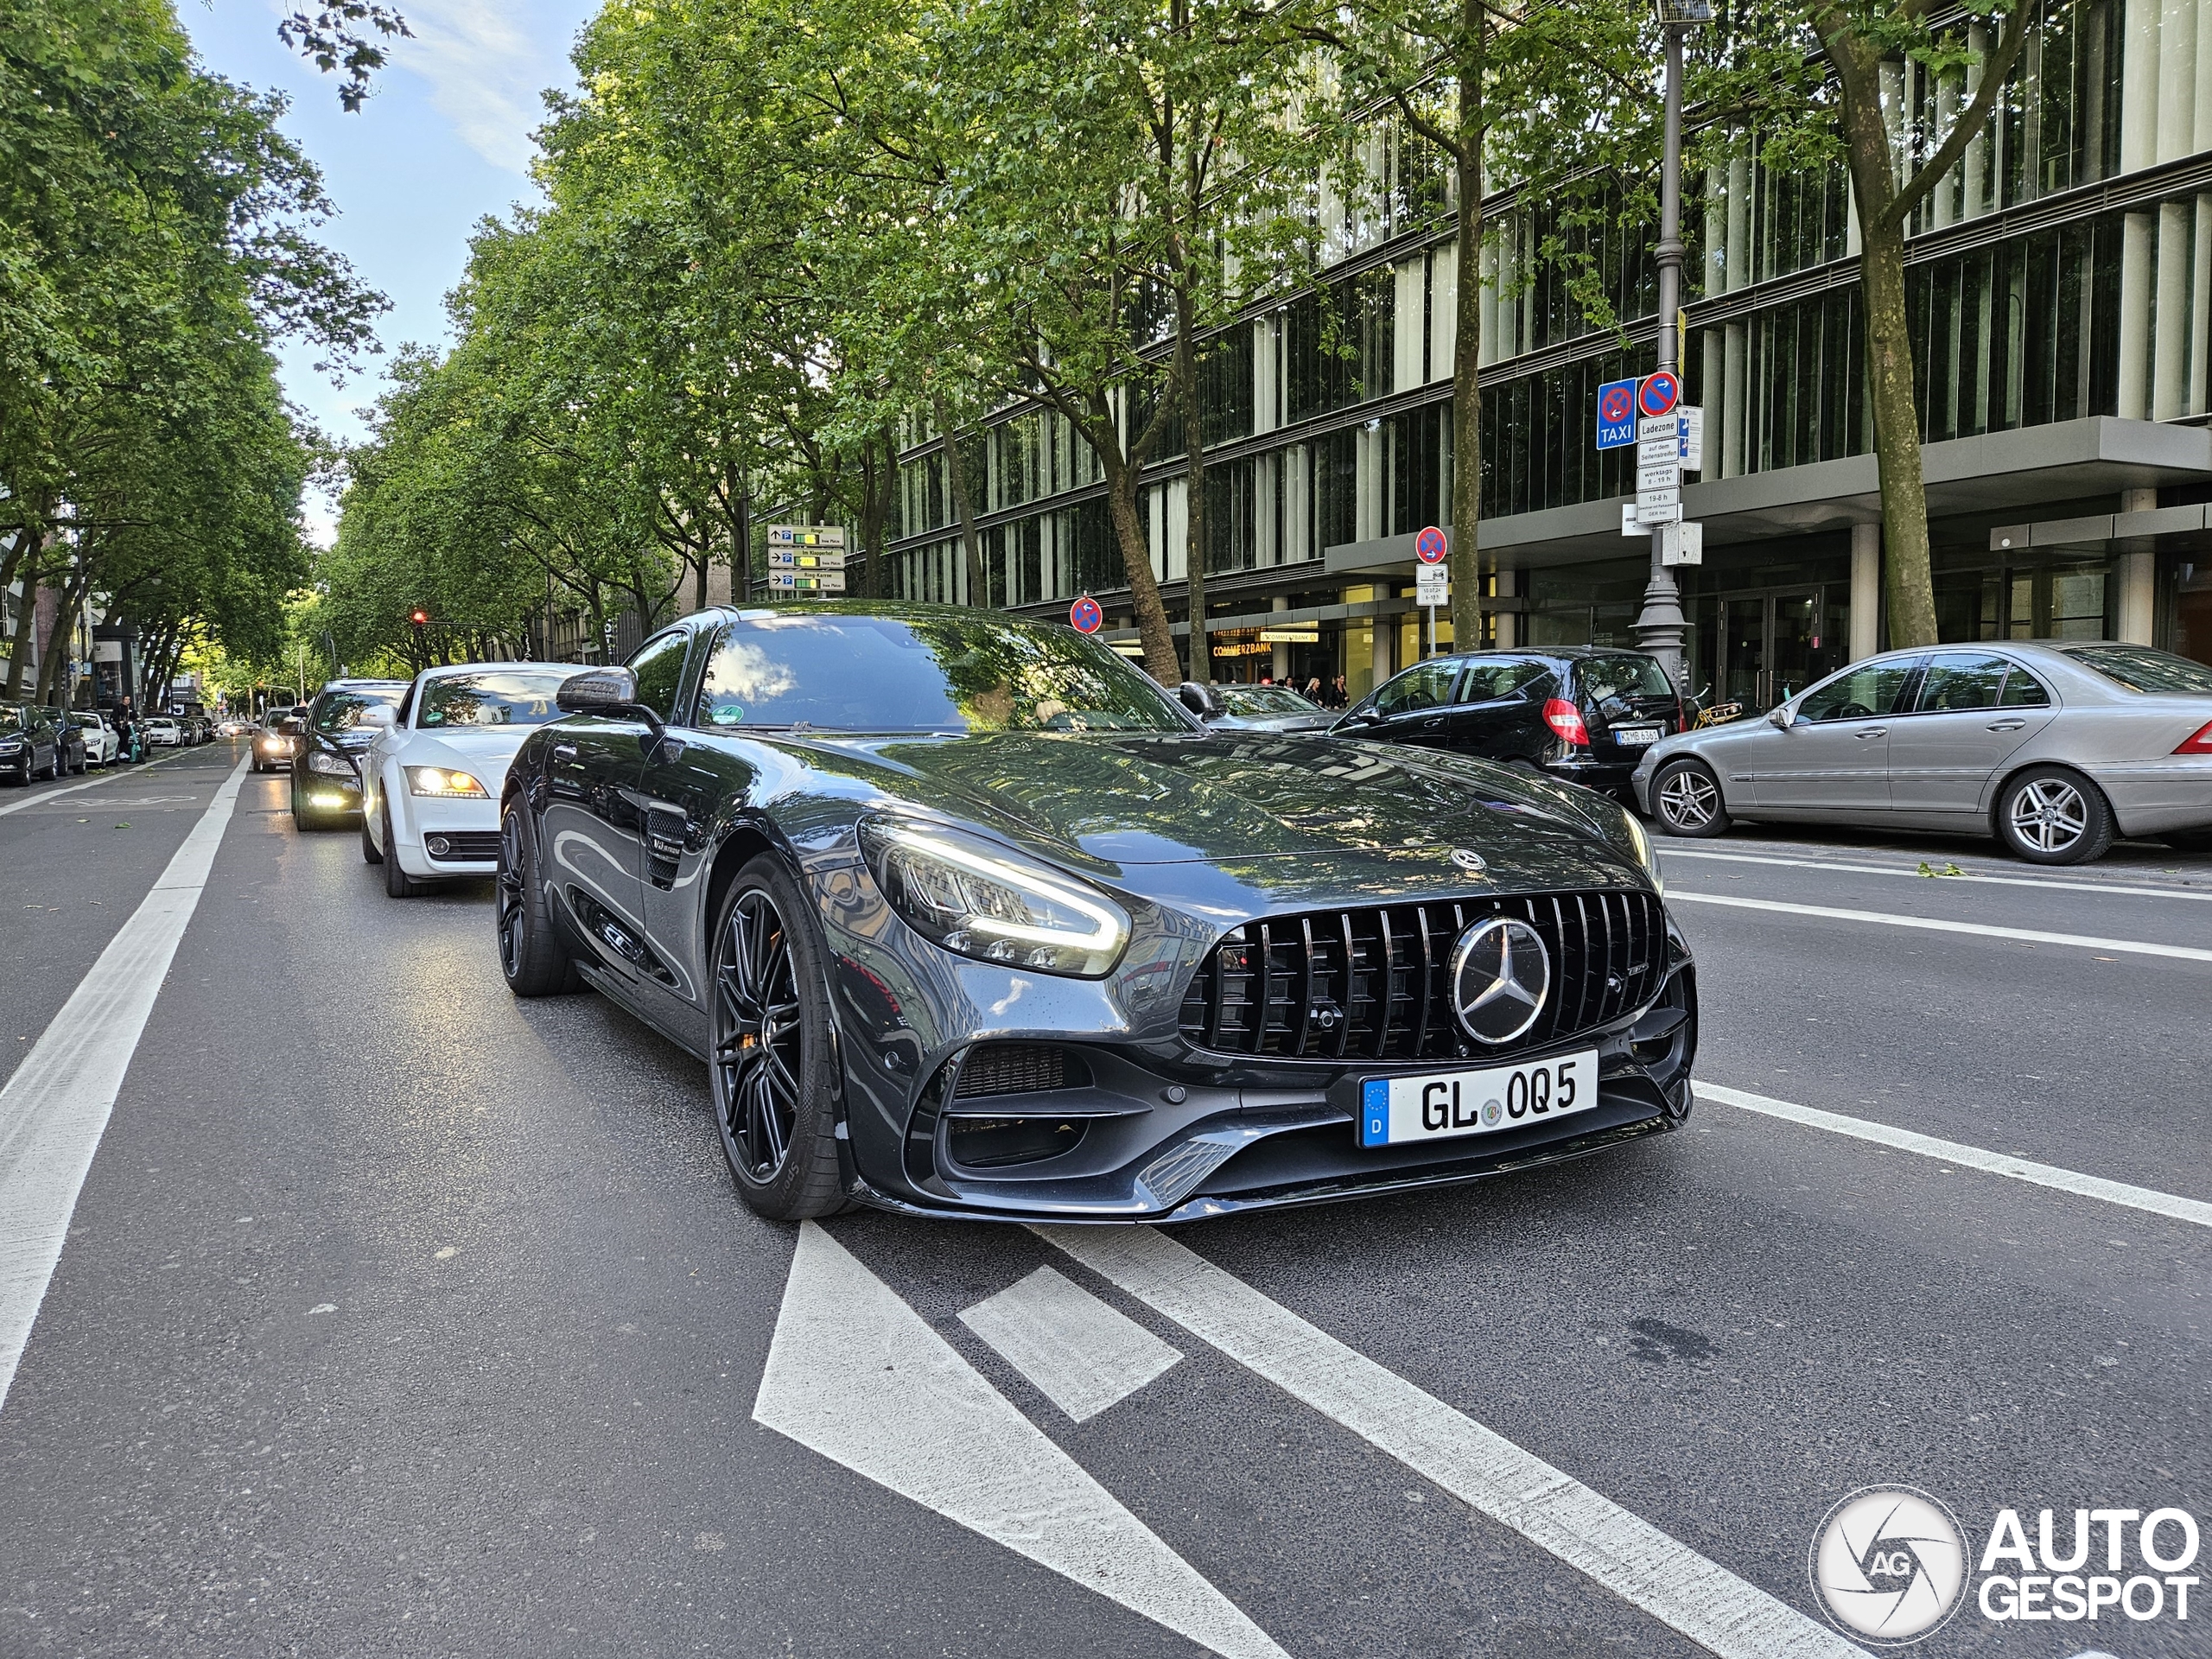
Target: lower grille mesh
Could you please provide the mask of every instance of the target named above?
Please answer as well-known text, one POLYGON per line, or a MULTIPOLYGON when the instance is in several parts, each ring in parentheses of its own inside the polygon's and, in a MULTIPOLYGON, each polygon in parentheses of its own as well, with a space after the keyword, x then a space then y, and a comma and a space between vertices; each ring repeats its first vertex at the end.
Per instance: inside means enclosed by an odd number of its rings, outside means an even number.
POLYGON ((1269 918, 1235 929, 1209 953, 1189 985, 1179 1020, 1185 1039, 1211 1052, 1290 1058, 1405 1060, 1502 1055, 1554 1043, 1605 1025, 1653 999, 1663 983, 1667 957, 1663 911, 1656 897, 1642 892, 1606 891, 1384 906, 1269 918), (1544 1009, 1529 1032, 1511 1044, 1492 1047, 1469 1040, 1452 1014, 1448 963, 1453 944, 1465 928, 1495 914, 1516 918, 1534 926, 1549 952, 1553 978, 1544 1009))

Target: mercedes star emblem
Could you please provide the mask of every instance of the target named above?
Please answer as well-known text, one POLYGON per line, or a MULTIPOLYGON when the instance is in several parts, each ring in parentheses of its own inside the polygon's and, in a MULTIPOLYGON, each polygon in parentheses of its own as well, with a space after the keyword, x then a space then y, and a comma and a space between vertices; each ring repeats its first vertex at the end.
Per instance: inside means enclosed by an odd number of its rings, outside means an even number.
POLYGON ((1455 868, 1469 872, 1478 873, 1486 870, 1486 861, 1479 854, 1467 849, 1453 849, 1450 854, 1450 861, 1455 868))
POLYGON ((1469 927, 1458 940, 1450 959, 1452 1003, 1460 1025, 1477 1041, 1494 1046, 1525 1035, 1540 1017, 1550 987, 1551 969, 1548 951, 1541 936, 1530 925, 1512 917, 1495 916, 1469 927))

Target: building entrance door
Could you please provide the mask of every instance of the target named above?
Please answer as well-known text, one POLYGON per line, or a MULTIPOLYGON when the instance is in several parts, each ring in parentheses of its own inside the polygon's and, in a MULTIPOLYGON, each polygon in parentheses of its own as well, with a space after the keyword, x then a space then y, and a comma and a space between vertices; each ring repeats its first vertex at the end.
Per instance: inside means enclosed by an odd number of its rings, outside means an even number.
POLYGON ((1719 595, 1719 658, 1713 695, 1715 702, 1740 703, 1753 712, 1770 709, 1806 686, 1820 673, 1821 590, 1814 588, 1742 595, 1719 595))

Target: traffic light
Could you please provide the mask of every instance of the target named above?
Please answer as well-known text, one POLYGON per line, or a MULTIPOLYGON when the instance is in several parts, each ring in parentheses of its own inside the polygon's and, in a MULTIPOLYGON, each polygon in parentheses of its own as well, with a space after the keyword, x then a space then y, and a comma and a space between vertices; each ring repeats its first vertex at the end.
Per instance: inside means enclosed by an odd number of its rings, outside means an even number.
POLYGON ((427 610, 418 607, 410 614, 410 620, 411 625, 417 629, 424 628, 430 620, 427 610))

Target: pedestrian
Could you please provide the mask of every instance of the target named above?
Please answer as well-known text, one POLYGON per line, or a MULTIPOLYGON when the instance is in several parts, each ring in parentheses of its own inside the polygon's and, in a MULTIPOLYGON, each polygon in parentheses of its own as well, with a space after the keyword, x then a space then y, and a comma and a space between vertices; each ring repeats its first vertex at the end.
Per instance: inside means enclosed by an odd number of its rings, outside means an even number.
POLYGON ((1340 709, 1348 707, 1348 694, 1345 677, 1339 675, 1334 678, 1329 699, 1329 706, 1340 709))
POLYGON ((1319 705, 1323 702, 1321 683, 1318 676, 1309 677, 1304 693, 1307 700, 1319 705))

